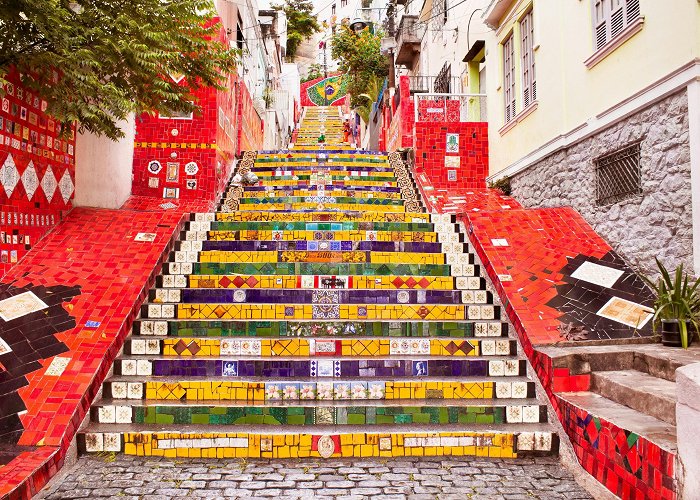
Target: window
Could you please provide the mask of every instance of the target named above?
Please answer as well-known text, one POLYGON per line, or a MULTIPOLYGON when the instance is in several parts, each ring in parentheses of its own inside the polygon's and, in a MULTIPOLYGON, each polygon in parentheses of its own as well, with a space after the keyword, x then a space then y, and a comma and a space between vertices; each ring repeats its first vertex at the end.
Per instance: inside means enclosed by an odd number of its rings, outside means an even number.
POLYGON ((641 152, 641 142, 633 144, 594 160, 596 179, 596 204, 600 206, 612 204, 642 193, 641 184, 641 170, 640 166, 641 152))
POLYGON ((514 117, 516 113, 515 90, 515 65, 514 42, 512 33, 503 44, 503 56, 504 78, 505 112, 505 121, 510 122, 514 117))
POLYGON ((520 24, 521 40, 521 51, 522 57, 521 66, 523 89, 523 108, 527 107, 533 102, 537 100, 534 52, 534 38, 533 15, 531 10, 522 20, 520 24))
POLYGON ((343 7, 347 6, 348 0, 341 0, 341 7, 343 7))
POLYGON ((331 9, 332 15, 336 15, 336 6, 337 5, 333 4, 331 9))
POLYGON ((639 0, 593 0, 594 44, 597 51, 623 32, 626 27, 631 24, 640 17, 640 11, 639 0))

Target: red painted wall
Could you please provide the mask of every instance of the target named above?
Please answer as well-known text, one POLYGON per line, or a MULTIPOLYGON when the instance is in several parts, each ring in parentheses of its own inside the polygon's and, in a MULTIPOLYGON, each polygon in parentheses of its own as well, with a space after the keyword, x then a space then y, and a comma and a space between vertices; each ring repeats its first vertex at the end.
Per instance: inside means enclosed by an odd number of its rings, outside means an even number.
POLYGON ((11 73, 7 78, 0 114, 0 275, 4 275, 34 244, 59 222, 72 207, 75 177, 75 131, 71 130, 68 137, 60 137, 60 125, 44 112, 47 103, 20 85, 19 74, 11 73))

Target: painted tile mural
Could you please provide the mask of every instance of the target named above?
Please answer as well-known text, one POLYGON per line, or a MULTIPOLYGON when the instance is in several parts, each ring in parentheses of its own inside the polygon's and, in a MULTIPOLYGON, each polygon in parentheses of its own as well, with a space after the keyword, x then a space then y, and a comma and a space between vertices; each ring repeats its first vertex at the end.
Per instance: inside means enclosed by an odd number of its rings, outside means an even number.
MULTIPOLYGON (((262 146, 263 132, 263 122, 255 109, 246 85, 236 74, 231 74, 225 86, 232 91, 220 91, 204 88, 194 93, 202 112, 186 116, 152 116, 144 112, 137 120, 133 172, 133 194, 163 198, 192 200, 211 197, 222 192, 230 175, 236 155, 248 150, 255 150, 262 146)), ((176 76, 172 77, 182 85, 187 83, 176 76)))
POLYGON ((21 85, 19 75, 11 72, 6 78, 8 83, 4 86, 0 114, 0 276, 4 275, 20 259, 50 230, 61 221, 72 206, 75 178, 75 134, 73 130, 62 136, 61 124, 46 114, 47 103, 21 85))

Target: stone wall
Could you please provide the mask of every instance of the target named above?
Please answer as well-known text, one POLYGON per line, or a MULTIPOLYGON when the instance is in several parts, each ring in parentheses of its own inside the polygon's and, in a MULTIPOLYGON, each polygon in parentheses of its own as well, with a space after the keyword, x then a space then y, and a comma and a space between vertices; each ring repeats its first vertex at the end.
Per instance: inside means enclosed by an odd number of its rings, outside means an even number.
POLYGON ((591 137, 541 160, 511 179, 512 194, 526 207, 544 207, 571 206, 578 210, 600 235, 635 268, 649 273, 655 270, 654 256, 658 256, 671 269, 683 261, 687 269, 692 269, 692 219, 690 169, 690 155, 687 92, 683 90, 639 112, 591 137), (596 206, 594 159, 639 140, 641 145, 642 194, 605 206, 596 206))

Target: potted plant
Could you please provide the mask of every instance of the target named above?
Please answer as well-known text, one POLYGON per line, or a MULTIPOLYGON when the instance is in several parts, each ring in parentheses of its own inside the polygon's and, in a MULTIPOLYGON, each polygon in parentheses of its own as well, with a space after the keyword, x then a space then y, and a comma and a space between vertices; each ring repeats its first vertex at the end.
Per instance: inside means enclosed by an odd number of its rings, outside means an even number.
POLYGON ((668 346, 681 346, 686 349, 698 331, 700 316, 700 278, 694 281, 684 272, 682 264, 678 266, 672 276, 657 257, 656 262, 661 276, 655 281, 645 276, 641 276, 649 286, 653 289, 657 296, 654 305, 654 325, 661 324, 662 344, 668 346))

